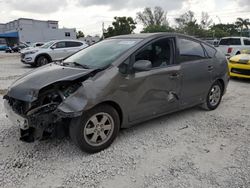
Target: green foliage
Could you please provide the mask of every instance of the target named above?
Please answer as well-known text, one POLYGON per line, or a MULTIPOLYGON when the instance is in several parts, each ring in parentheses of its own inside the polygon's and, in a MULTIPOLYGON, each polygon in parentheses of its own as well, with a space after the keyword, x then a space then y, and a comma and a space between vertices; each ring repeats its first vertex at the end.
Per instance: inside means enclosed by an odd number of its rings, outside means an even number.
POLYGON ((250 23, 249 19, 237 18, 236 22, 235 23, 236 27, 240 29, 240 31, 241 37, 243 34, 244 29, 247 30, 249 29, 250 23))
POLYGON ((109 26, 106 31, 105 33, 104 31, 104 37, 106 38, 118 35, 131 34, 136 27, 136 22, 132 19, 134 18, 128 17, 114 17, 115 21, 113 22, 112 23, 113 26, 109 26))
POLYGON ((173 32, 174 30, 174 29, 170 27, 167 21, 166 16, 167 13, 160 7, 155 7, 153 11, 150 7, 146 7, 143 11, 144 12, 138 12, 137 15, 137 20, 142 23, 144 27, 142 31, 140 32, 144 33, 163 32, 173 32))
POLYGON ((217 24, 212 26, 211 25, 210 30, 213 31, 215 39, 216 38, 218 38, 230 36, 237 36, 238 34, 237 28, 236 25, 232 24, 217 24))
POLYGON ((82 31, 78 31, 76 35, 77 39, 85 36, 83 32, 82 31))

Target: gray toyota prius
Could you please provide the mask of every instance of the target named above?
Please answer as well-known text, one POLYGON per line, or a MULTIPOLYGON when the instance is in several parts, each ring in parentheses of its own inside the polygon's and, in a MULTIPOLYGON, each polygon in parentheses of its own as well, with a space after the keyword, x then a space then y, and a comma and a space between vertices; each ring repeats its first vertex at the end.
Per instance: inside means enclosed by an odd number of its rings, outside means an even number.
POLYGON ((208 110, 213 110, 217 108, 227 87, 229 78, 227 61, 225 56, 207 43, 188 36, 172 33, 154 33, 152 34, 135 34, 118 36, 109 38, 80 51, 60 62, 55 62, 36 69, 24 75, 13 83, 4 97, 4 103, 7 115, 11 121, 20 128, 20 139, 27 142, 45 139, 49 137, 61 137, 69 135, 73 141, 77 145, 84 151, 91 153, 97 152, 106 148, 113 142, 121 128, 126 128, 138 123, 170 113, 198 105, 208 110))

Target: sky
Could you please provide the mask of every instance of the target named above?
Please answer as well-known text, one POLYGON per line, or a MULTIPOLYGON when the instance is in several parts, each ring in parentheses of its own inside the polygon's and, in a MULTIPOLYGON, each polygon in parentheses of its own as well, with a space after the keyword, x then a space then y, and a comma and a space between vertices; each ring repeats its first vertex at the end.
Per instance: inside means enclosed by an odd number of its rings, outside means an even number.
MULTIPOLYGON (((104 27, 106 28, 112 24, 113 18, 115 16, 130 16, 136 19, 136 13, 143 10, 146 7, 150 7, 161 6, 167 13, 167 18, 171 26, 175 25, 174 19, 189 10, 193 11, 198 21, 201 16, 201 12, 207 12, 215 23, 232 23, 239 17, 246 18, 250 18, 250 0, 0 0, 0 23, 5 23, 20 18, 29 18, 43 20, 55 20, 59 21, 59 27, 74 28, 82 31, 87 35, 92 35, 101 34, 102 30, 102 23, 104 23, 104 27)), ((142 29, 142 24, 138 24, 135 32, 139 33, 142 29)))

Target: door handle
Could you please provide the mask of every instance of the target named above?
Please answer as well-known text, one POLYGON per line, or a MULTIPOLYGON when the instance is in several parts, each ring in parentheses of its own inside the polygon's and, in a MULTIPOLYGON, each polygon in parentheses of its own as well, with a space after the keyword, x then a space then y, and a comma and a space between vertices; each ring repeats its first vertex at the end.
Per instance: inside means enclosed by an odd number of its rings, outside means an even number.
POLYGON ((175 79, 179 77, 179 73, 175 72, 175 73, 170 74, 169 78, 171 79, 175 79))
POLYGON ((214 66, 210 65, 208 67, 208 71, 212 71, 214 68, 214 66))

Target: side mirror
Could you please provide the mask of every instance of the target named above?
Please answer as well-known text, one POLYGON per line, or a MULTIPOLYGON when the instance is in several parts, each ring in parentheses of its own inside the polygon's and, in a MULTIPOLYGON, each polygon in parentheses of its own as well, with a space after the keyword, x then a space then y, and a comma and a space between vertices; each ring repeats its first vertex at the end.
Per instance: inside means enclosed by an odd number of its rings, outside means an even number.
POLYGON ((152 64, 151 61, 147 60, 139 60, 135 62, 133 66, 134 70, 139 71, 147 71, 151 69, 152 68, 152 64))
POLYGON ((53 50, 57 47, 54 45, 50 47, 52 50, 53 50))

